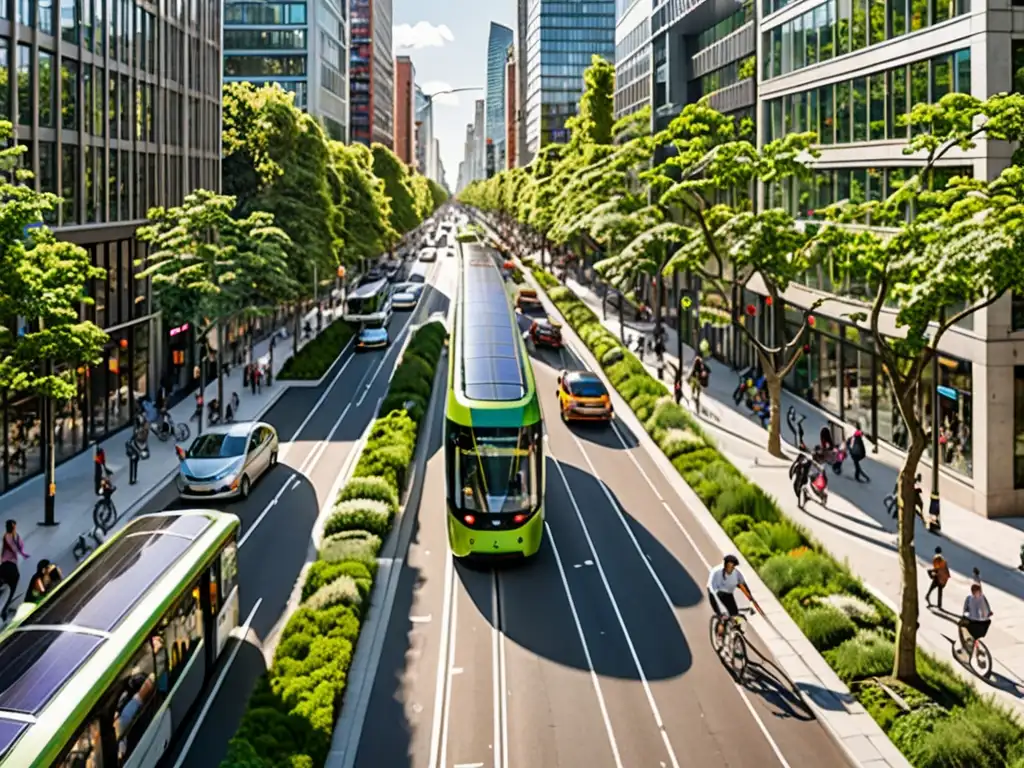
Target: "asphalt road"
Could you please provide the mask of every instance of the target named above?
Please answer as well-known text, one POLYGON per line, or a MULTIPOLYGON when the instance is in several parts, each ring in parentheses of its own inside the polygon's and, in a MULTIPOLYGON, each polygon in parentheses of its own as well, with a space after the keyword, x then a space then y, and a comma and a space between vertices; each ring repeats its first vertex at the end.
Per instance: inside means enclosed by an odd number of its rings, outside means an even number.
MULTIPOLYGON (((255 483, 247 500, 220 505, 216 508, 238 515, 241 521, 239 565, 241 622, 251 617, 250 634, 231 659, 237 641, 230 642, 222 655, 203 704, 196 708, 189 723, 178 733, 161 766, 218 767, 239 724, 250 692, 266 666, 267 644, 280 630, 281 618, 292 597, 298 575, 306 562, 316 556, 310 534, 341 473, 356 459, 355 449, 384 397, 409 325, 424 321, 432 311, 446 311, 449 299, 443 292, 444 261, 428 272, 428 285, 415 312, 396 313, 390 327, 393 343, 387 350, 345 354, 318 388, 290 388, 261 419, 276 427, 281 445, 280 464, 255 483)), ((179 501, 172 481, 141 512, 151 512, 197 505, 179 501)))
POLYGON ((527 563, 490 569, 452 564, 445 533, 445 493, 439 412, 424 481, 424 491, 355 760, 357 768, 471 768, 724 765, 751 766, 849 765, 847 759, 802 703, 771 659, 759 654, 755 635, 745 686, 737 686, 710 647, 705 588, 709 563, 722 557, 621 421, 613 426, 564 425, 558 416, 555 398, 557 371, 580 366, 568 351, 535 353, 534 365, 547 431, 546 539, 539 554, 527 563))

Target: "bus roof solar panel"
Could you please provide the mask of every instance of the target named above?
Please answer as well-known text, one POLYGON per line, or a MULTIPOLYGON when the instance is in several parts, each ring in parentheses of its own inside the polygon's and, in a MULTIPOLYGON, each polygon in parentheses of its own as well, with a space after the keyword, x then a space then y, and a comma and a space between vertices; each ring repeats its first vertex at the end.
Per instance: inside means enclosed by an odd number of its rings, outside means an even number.
MULTIPOLYGON (((176 526, 194 526, 183 517, 140 518, 125 529, 124 535, 77 571, 51 599, 43 603, 22 625, 74 625, 104 631, 112 631, 169 567, 175 563, 190 546, 193 536, 160 535, 174 530, 176 526)), ((210 523, 207 518, 198 518, 205 526, 210 523)))
POLYGON ((464 344, 466 347, 487 344, 497 344, 506 345, 514 344, 514 336, 511 330, 500 326, 490 326, 478 324, 472 324, 465 328, 464 344))
POLYGON ((481 357, 499 357, 517 359, 515 345, 511 342, 489 342, 491 343, 466 344, 463 350, 463 354, 466 359, 471 359, 481 357))
POLYGON ((465 384, 465 392, 468 398, 483 401, 513 401, 521 399, 525 394, 524 388, 517 384, 465 384))
POLYGON ((2 758, 10 748, 17 741, 21 734, 29 725, 24 722, 0 718, 0 758, 2 758))
POLYGON ((13 632, 0 645, 0 710, 32 715, 37 715, 59 691, 67 681, 88 659, 100 644, 106 641, 102 637, 77 633, 51 630, 13 632))

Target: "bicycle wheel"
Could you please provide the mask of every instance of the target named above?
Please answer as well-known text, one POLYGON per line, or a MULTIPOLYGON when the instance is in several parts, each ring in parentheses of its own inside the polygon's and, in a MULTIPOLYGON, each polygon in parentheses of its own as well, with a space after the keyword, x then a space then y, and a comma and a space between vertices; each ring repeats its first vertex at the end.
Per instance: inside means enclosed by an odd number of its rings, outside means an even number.
POLYGON ((94 506, 93 517, 95 526, 105 533, 113 526, 116 520, 116 512, 113 503, 106 499, 102 499, 94 506))
POLYGON ((745 672, 748 661, 746 642, 745 638, 741 632, 737 630, 732 636, 731 643, 731 665, 733 673, 737 680, 741 680, 745 672))
POLYGON ((722 624, 718 616, 712 615, 710 623, 710 637, 712 646, 717 654, 721 654, 724 643, 724 628, 720 635, 719 630, 722 624))
POLYGON ((990 677, 993 671, 993 661, 990 653, 983 642, 978 641, 975 648, 971 661, 972 667, 977 674, 984 678, 990 677))
POLYGON ((188 425, 184 423, 177 423, 173 429, 174 433, 178 442, 183 442, 189 439, 190 433, 190 429, 188 425))

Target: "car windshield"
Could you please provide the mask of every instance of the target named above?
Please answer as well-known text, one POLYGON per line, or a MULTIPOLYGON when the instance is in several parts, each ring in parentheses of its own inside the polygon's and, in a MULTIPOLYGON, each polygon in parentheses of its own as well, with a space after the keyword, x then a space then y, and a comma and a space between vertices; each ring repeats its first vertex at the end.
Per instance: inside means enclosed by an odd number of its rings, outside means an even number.
POLYGON ((457 471, 461 489, 459 505, 462 509, 479 513, 515 513, 528 511, 538 504, 539 479, 537 475, 538 462, 535 458, 537 447, 530 437, 530 428, 497 431, 494 435, 466 435, 471 439, 460 441, 457 458, 457 471))
POLYGON ((382 330, 384 327, 383 321, 373 321, 375 322, 365 323, 362 329, 364 331, 370 331, 370 332, 382 330))
POLYGON ((581 379, 569 379, 568 382, 570 393, 575 396, 593 398, 604 396, 607 392, 603 384, 599 381, 587 378, 581 379))
POLYGON ((196 438, 187 454, 188 458, 204 459, 213 458, 225 458, 243 456, 247 439, 243 436, 218 433, 207 433, 196 438))
POLYGON ((543 306, 539 301, 523 301, 521 304, 521 311, 527 316, 540 318, 546 318, 547 316, 543 306))

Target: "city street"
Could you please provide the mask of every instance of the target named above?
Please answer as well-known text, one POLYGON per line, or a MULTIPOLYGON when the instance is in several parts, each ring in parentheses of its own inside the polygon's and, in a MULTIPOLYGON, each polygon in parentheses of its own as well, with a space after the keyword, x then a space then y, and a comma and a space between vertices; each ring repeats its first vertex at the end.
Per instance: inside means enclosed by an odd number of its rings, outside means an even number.
POLYGON ((446 539, 442 412, 436 413, 422 501, 354 765, 363 768, 379 766, 426 766, 737 765, 847 765, 847 759, 787 684, 771 659, 752 654, 747 684, 737 687, 710 647, 705 587, 709 565, 721 558, 624 425, 568 427, 559 419, 554 400, 558 370, 580 366, 569 351, 536 353, 533 362, 547 430, 546 541, 537 557, 522 564, 472 568, 452 562, 446 539), (661 498, 682 522, 682 531, 666 513, 661 498))
MULTIPOLYGON (((255 484, 249 498, 220 508, 241 518, 239 569, 241 597, 240 617, 251 622, 247 641, 237 645, 235 640, 224 652, 208 698, 178 735, 162 765, 202 768, 219 765, 245 709, 249 695, 272 653, 273 643, 302 568, 315 554, 311 538, 322 510, 331 503, 331 492, 336 492, 339 476, 353 465, 360 438, 375 417, 411 323, 424 321, 431 312, 446 310, 448 298, 430 286, 413 313, 397 313, 391 323, 392 345, 386 350, 362 354, 350 353, 337 362, 319 388, 291 388, 261 419, 276 427, 281 441, 280 463, 255 484)), ((146 513, 190 505, 178 501, 174 483, 169 484, 142 510, 146 513)), ((436 266, 427 281, 436 284, 436 266)))

